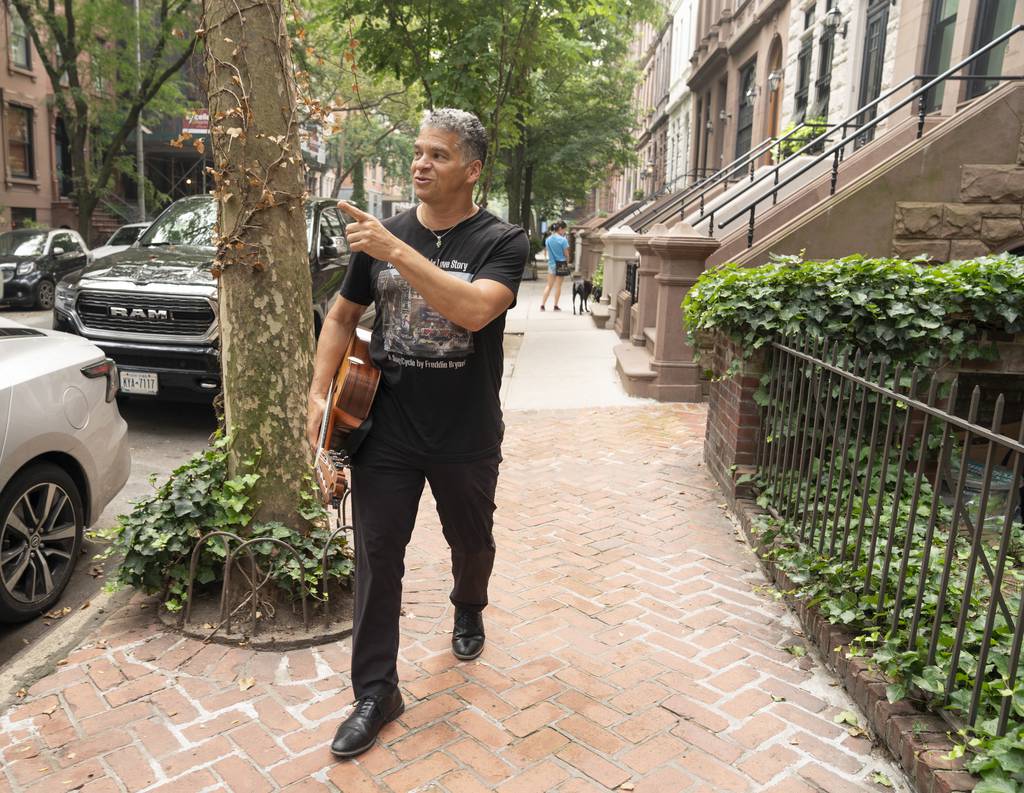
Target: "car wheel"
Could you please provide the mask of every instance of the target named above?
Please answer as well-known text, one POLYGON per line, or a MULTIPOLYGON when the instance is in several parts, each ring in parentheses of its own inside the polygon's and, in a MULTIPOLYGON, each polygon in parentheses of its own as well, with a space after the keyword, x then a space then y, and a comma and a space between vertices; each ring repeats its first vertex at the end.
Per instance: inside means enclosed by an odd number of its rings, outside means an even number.
POLYGON ((53 282, 46 280, 40 282, 37 291, 37 296, 36 300, 37 308, 44 310, 52 310, 54 306, 54 294, 55 288, 53 282))
POLYGON ((0 622, 22 622, 45 612, 57 601, 70 578, 81 547, 84 530, 84 512, 78 487, 65 471, 54 465, 46 463, 31 466, 15 476, 0 495, 0 622))

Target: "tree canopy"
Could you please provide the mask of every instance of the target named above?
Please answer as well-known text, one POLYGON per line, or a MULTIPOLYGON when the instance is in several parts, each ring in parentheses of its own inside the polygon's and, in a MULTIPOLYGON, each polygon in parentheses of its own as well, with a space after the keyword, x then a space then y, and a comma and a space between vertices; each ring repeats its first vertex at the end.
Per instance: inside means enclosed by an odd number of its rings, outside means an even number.
POLYGON ((583 199, 587 190, 604 177, 608 163, 626 162, 633 152, 631 98, 636 76, 628 61, 628 48, 636 23, 657 14, 654 0, 523 0, 507 3, 479 0, 439 3, 434 0, 322 0, 322 10, 333 14, 334 30, 347 30, 355 81, 392 80, 427 108, 453 106, 476 112, 489 131, 492 152, 478 187, 478 200, 485 204, 494 192, 508 193, 512 220, 528 225, 532 196, 545 207, 583 199))

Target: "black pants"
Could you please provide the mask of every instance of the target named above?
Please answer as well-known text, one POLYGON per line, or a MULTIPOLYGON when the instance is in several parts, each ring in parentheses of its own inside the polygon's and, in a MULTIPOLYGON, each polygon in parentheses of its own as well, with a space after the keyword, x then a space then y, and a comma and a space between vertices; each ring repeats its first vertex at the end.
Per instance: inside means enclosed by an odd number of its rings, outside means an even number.
POLYGON ((451 549, 454 586, 449 597, 455 606, 480 611, 487 605, 487 588, 496 550, 492 535, 495 492, 500 456, 466 463, 437 463, 414 459, 376 441, 371 434, 354 458, 352 470, 352 493, 356 562, 351 674, 355 698, 385 693, 398 684, 397 660, 405 549, 411 537, 425 480, 430 484, 445 537, 451 549))

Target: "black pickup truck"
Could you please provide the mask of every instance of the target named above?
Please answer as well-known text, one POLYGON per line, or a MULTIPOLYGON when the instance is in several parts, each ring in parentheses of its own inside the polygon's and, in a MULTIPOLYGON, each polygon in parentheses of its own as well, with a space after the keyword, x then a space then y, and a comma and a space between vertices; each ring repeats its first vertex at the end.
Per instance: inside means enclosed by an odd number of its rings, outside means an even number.
MULTIPOLYGON (((164 210, 133 246, 88 265, 83 271, 58 282, 54 304, 54 329, 87 337, 118 364, 121 393, 189 401, 208 400, 220 390, 221 370, 219 357, 217 284, 210 271, 214 253, 213 238, 217 207, 210 196, 196 196, 178 200, 164 210)), ((348 267, 349 252, 344 235, 345 222, 333 199, 310 199, 305 206, 312 284, 312 303, 316 335, 337 293, 348 267)))

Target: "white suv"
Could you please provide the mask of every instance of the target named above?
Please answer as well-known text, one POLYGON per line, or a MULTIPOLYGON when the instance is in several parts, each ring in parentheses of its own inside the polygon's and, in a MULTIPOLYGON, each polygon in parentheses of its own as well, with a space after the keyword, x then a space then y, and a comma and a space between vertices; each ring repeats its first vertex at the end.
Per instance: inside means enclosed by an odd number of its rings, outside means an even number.
POLYGON ((0 317, 0 623, 29 620, 51 608, 68 582, 80 552, 85 527, 95 520, 126 482, 130 469, 130 454, 126 439, 126 424, 120 416, 115 399, 118 387, 117 369, 99 348, 82 338, 63 333, 33 329, 0 317))

